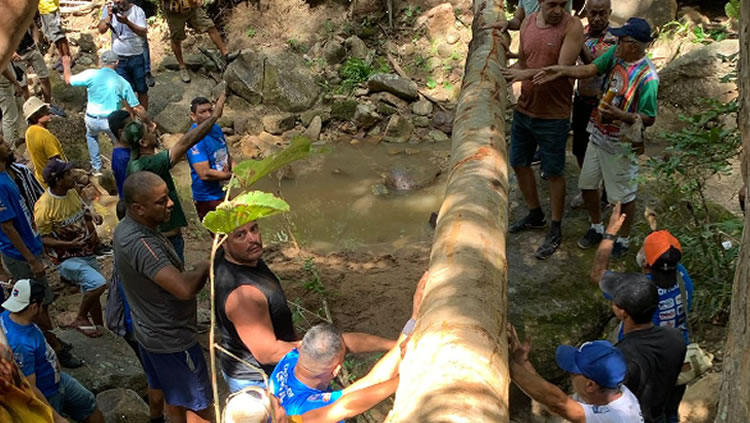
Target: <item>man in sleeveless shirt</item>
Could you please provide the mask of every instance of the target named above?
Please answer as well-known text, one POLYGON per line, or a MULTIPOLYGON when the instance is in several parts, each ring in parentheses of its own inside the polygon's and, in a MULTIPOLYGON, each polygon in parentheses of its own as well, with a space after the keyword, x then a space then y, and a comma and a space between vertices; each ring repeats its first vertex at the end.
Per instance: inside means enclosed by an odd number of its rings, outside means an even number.
MULTIPOLYGON (((271 375, 275 366, 282 358, 299 345, 298 338, 284 292, 279 280, 262 259, 263 247, 261 234, 257 220, 240 227, 228 235, 222 250, 218 252, 214 262, 214 270, 216 285, 216 312, 222 347, 234 355, 271 375)), ((219 353, 222 373, 232 393, 251 385, 263 386, 263 375, 224 353, 219 353)), ((344 333, 343 338, 348 352, 357 353, 388 351, 395 345, 395 341, 364 333, 344 333)))
POLYGON ((540 68, 553 65, 573 65, 583 48, 583 27, 579 20, 571 16, 566 10, 567 0, 540 0, 540 11, 527 17, 521 25, 519 61, 503 73, 509 81, 523 81, 521 95, 516 106, 512 122, 510 160, 518 179, 519 186, 529 210, 527 215, 509 227, 510 234, 532 229, 543 229, 547 224, 539 199, 534 172, 530 166, 538 145, 541 153, 541 170, 550 183, 551 229, 534 255, 538 260, 548 259, 558 248, 562 240, 561 225, 565 196, 565 181, 564 177, 565 153, 572 107, 573 81, 562 79, 541 85, 537 85, 530 81, 540 68))
POLYGON ((657 98, 659 79, 655 66, 646 54, 646 48, 652 39, 650 25, 642 18, 630 18, 623 27, 609 29, 618 39, 616 47, 612 47, 590 64, 577 66, 552 66, 534 76, 534 83, 542 87, 555 80, 583 79, 598 75, 607 75, 604 86, 612 98, 603 102, 593 111, 588 128, 591 137, 586 152, 579 183, 592 225, 579 243, 594 246, 604 239, 611 239, 615 241, 611 254, 614 259, 625 255, 629 248, 631 223, 635 210, 639 164, 636 154, 642 153, 642 130, 655 122, 658 107, 657 98), (622 211, 626 217, 619 236, 604 233, 598 189, 602 181, 607 192, 608 200, 612 203, 622 202, 622 211), (622 137, 626 132, 630 134, 628 138, 622 137))

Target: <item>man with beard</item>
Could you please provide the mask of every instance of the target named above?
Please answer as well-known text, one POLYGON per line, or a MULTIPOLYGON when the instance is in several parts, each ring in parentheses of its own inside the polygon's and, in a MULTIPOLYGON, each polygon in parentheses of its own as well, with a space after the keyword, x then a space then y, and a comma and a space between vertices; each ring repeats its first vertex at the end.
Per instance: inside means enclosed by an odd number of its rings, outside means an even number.
POLYGON ((531 165, 538 145, 541 155, 541 169, 550 185, 551 228, 535 255, 537 259, 543 260, 552 256, 562 242, 561 220, 563 215, 565 195, 565 180, 564 175, 565 153, 572 107, 573 84, 571 80, 563 79, 540 85, 533 84, 530 80, 541 68, 552 65, 573 65, 580 53, 583 45, 583 28, 579 20, 574 18, 565 10, 568 1, 562 0, 540 0, 540 11, 527 17, 521 25, 519 60, 513 67, 503 71, 508 81, 524 81, 512 122, 510 160, 518 179, 519 186, 529 210, 527 215, 509 226, 509 233, 516 233, 532 229, 543 229, 546 225, 546 219, 539 200, 534 172, 531 165))
MULTIPOLYGON (((214 264, 216 287, 216 311, 222 347, 234 355, 263 370, 267 376, 271 374, 276 364, 299 344, 292 317, 284 292, 278 279, 261 258, 263 251, 261 233, 256 220, 238 228, 227 237, 223 249, 217 253, 214 264)), ((225 354, 220 354, 222 372, 232 393, 252 385, 263 386, 263 375, 225 354)), ((343 333, 346 350, 353 353, 388 351, 394 347, 395 341, 364 333, 343 333)))

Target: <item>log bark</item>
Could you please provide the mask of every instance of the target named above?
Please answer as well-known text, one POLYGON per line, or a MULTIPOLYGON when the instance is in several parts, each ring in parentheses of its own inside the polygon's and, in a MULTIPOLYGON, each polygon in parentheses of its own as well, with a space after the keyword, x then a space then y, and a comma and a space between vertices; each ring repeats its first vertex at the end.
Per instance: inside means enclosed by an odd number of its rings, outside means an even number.
POLYGON ((502 19, 502 3, 494 0, 475 0, 473 30, 462 89, 455 116, 452 143, 452 166, 439 216, 430 262, 430 276, 414 333, 400 368, 401 378, 393 409, 386 421, 393 423, 480 422, 508 422, 508 399, 509 377, 507 365, 507 267, 505 245, 508 216, 508 169, 504 121, 507 87, 500 72, 505 63, 504 36, 481 27, 502 19))
MULTIPOLYGON (((726 353, 724 357, 722 377, 720 388, 719 405, 715 422, 720 423, 750 422, 750 230, 750 211, 745 215, 745 222, 741 247, 734 278, 726 353)), ((747 155, 750 149, 750 0, 742 0, 741 5, 740 32, 740 57, 738 65, 739 71, 740 104, 739 123, 743 144, 743 154, 747 155)), ((746 190, 748 185, 749 161, 746 156, 742 162, 743 174, 746 190)))

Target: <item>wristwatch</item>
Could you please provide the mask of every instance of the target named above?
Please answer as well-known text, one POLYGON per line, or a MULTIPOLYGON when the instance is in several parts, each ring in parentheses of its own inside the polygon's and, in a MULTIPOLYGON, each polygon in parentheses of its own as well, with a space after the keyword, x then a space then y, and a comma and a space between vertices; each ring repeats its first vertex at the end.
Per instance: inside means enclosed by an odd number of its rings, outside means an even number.
POLYGON ((605 232, 603 235, 603 239, 605 240, 609 240, 613 241, 616 239, 616 235, 605 232))

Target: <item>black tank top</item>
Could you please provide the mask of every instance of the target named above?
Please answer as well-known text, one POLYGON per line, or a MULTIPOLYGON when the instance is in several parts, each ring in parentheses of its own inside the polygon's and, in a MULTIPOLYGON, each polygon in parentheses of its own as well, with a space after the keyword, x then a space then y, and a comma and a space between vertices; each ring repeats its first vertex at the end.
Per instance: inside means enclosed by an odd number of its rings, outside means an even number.
MULTIPOLYGON (((223 250, 218 250, 214 265, 216 288, 216 310, 219 332, 221 336, 220 345, 238 357, 264 370, 267 376, 271 374, 276 363, 261 366, 240 338, 234 325, 226 315, 225 304, 228 297, 234 289, 244 285, 250 285, 260 290, 264 295, 268 303, 270 316, 276 338, 280 340, 292 342, 297 340, 291 312, 288 307, 286 297, 278 279, 261 258, 256 267, 243 266, 228 262, 225 258, 223 250)), ((222 352, 218 352, 222 370, 230 377, 246 380, 261 381, 263 376, 222 352)))

